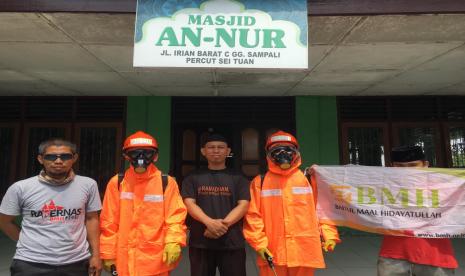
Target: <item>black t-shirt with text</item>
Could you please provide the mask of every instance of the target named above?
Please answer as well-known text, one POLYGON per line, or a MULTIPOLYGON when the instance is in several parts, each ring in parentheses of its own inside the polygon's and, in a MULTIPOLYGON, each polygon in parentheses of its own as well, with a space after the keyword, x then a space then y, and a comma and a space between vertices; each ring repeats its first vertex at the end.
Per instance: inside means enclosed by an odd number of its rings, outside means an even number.
MULTIPOLYGON (((205 214, 214 219, 221 219, 226 217, 232 209, 236 208, 238 200, 246 200, 250 201, 249 182, 242 174, 227 169, 223 170, 215 170, 203 169, 192 173, 183 180, 181 193, 183 198, 192 198, 196 200, 196 204, 202 209, 205 214)), ((244 248, 244 239, 242 231, 242 219, 235 224, 229 227, 228 232, 224 235, 217 239, 210 239, 205 237, 204 232, 207 226, 190 217, 190 231, 189 246, 198 248, 219 249, 235 249, 244 248)))

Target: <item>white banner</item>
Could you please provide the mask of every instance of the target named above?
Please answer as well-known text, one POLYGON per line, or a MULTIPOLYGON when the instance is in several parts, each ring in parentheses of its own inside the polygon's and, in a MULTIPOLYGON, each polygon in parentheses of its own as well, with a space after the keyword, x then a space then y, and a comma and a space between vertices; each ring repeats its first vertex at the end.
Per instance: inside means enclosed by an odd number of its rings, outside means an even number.
POLYGON ((411 168, 403 168, 356 166, 314 166, 313 180, 318 184, 318 214, 322 222, 340 226, 344 226, 363 231, 400 236, 411 236, 427 238, 465 238, 465 169, 411 168))

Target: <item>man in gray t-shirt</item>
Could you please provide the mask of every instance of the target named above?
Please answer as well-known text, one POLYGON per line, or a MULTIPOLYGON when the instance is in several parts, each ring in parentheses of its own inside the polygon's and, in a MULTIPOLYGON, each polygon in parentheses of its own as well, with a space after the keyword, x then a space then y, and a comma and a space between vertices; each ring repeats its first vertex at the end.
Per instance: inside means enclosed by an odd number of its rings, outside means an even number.
POLYGON ((38 161, 43 165, 43 169, 39 175, 17 182, 10 186, 3 199, 0 206, 0 229, 13 240, 18 241, 15 255, 10 270, 12 276, 57 275, 79 276, 100 275, 101 263, 99 256, 99 228, 98 211, 102 208, 96 182, 92 179, 74 174, 72 167, 77 159, 76 146, 70 142, 59 139, 53 139, 43 142, 39 147, 38 161), (21 230, 14 222, 15 216, 23 216, 21 230))

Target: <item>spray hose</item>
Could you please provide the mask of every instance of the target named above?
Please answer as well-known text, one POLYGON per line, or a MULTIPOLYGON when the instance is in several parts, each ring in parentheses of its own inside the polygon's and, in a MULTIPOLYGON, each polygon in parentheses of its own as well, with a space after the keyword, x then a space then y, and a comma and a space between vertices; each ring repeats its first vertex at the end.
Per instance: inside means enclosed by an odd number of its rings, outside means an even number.
POLYGON ((265 258, 266 256, 266 260, 268 264, 268 265, 273 272, 275 276, 277 276, 277 275, 273 261, 273 257, 271 256, 265 252, 264 251, 265 258))

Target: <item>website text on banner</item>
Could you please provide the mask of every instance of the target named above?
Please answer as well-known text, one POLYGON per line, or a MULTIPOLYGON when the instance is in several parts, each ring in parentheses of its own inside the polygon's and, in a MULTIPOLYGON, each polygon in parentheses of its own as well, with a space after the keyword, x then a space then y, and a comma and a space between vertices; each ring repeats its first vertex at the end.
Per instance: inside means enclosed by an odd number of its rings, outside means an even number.
POLYGON ((399 168, 356 166, 313 166, 313 180, 317 182, 318 190, 318 213, 323 223, 344 226, 367 232, 400 236, 411 236, 427 238, 465 238, 465 170, 429 168, 399 168))

